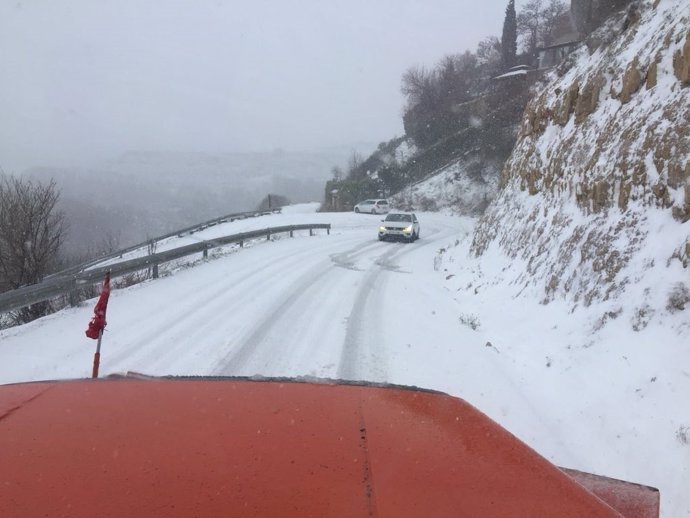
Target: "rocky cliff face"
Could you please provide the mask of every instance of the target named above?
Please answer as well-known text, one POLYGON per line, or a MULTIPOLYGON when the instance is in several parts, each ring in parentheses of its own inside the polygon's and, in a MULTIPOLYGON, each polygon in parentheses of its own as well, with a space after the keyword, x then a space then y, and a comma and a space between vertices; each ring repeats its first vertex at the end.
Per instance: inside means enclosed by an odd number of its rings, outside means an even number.
POLYGON ((507 256, 526 261, 526 271, 514 282, 518 285, 532 285, 540 291, 545 303, 558 297, 584 306, 596 301, 615 299, 625 292, 640 295, 639 310, 670 302, 671 294, 654 298, 661 279, 675 279, 666 292, 684 293, 690 284, 690 80, 690 3, 686 0, 641 0, 631 3, 627 11, 610 19, 538 87, 526 110, 517 143, 503 170, 499 194, 480 221, 471 248, 478 256, 495 246, 507 256))

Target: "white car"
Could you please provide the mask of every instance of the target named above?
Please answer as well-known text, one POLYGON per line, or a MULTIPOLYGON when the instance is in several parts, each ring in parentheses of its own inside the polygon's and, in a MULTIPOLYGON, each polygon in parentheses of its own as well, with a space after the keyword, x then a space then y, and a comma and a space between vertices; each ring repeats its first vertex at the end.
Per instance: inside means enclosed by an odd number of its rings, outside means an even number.
POLYGON ((388 214, 379 227, 378 234, 379 241, 388 240, 392 240, 396 239, 411 242, 419 238, 420 232, 420 225, 419 221, 414 213, 393 212, 388 214))
POLYGON ((390 209, 389 206, 388 201, 384 199, 371 199, 358 203, 354 208, 354 213, 362 213, 381 214, 388 213, 390 209))

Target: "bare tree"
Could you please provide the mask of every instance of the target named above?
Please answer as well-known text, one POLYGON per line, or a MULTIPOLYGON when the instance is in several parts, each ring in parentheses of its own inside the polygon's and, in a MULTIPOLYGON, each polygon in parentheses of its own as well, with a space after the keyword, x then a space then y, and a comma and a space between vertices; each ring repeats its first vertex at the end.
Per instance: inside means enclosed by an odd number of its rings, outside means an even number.
POLYGON ((341 167, 339 166, 333 166, 331 170, 332 177, 334 181, 339 182, 345 177, 345 175, 341 167))
POLYGON ((364 162, 364 158, 361 153, 357 152, 356 150, 352 150, 351 154, 348 160, 348 164, 347 169, 348 173, 348 177, 353 178, 359 178, 365 175, 365 171, 360 170, 362 166, 364 162))
POLYGON ((494 36, 488 36, 479 42, 476 53, 477 63, 480 65, 485 65, 489 64, 491 65, 500 64, 502 57, 502 45, 501 40, 494 36))
MULTIPOLYGON (((57 264, 59 250, 66 232, 64 216, 57 208, 60 193, 53 179, 47 185, 11 176, 0 175, 0 292, 39 282, 57 264)), ((19 319, 25 322, 47 313, 48 304, 38 304, 21 312, 19 319)))
POLYGON ((523 50, 529 54, 534 55, 538 47, 551 44, 553 39, 552 32, 557 18, 568 10, 567 4, 560 0, 529 0, 522 8, 517 17, 517 27, 518 33, 522 40, 523 50))
POLYGON ((517 25, 518 33, 521 37, 524 50, 530 55, 534 55, 538 44, 538 40, 543 4, 543 0, 529 0, 523 7, 519 13, 517 19, 517 25))
MULTIPOLYGON (((551 45, 554 41, 555 37, 554 32, 556 28, 558 18, 560 17, 569 10, 568 5, 560 0, 550 0, 545 6, 542 12, 542 29, 540 37, 540 44, 544 46, 551 45)), ((568 22, 570 25, 570 17, 568 22)))
POLYGON ((433 93, 434 73, 428 71, 423 67, 415 66, 407 70, 402 77, 401 91, 407 98, 409 107, 425 103, 433 93))

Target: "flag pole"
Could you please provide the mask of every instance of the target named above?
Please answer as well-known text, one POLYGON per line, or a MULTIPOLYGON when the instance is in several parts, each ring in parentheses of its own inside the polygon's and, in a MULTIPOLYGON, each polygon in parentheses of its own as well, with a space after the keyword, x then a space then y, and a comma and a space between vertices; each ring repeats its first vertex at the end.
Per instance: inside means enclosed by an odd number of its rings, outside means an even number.
POLYGON ((98 378, 100 359, 100 352, 104 328, 107 324, 106 319, 106 313, 108 301, 110 293, 110 271, 106 271, 103 284, 99 298, 94 309, 94 315, 90 322, 85 333, 88 338, 97 339, 97 347, 94 356, 92 372, 92 378, 98 378))
POLYGON ((100 353, 102 337, 103 333, 103 328, 99 332, 96 353, 95 351, 93 363, 92 378, 98 378, 99 369, 100 361, 100 353))

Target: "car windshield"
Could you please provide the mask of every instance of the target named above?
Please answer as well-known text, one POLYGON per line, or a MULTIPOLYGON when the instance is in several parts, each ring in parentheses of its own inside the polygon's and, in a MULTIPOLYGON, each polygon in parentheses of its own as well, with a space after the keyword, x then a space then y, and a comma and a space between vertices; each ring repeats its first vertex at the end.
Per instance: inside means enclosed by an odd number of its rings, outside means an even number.
MULTIPOLYGON (((297 379, 302 382, 394 384, 440 391, 469 402, 556 465, 660 486, 665 517, 690 517, 690 197, 690 0, 339 0, 193 0, 5 0, 0 9, 0 386, 50 379, 101 378, 135 372, 143 375, 297 379)), ((361 429, 373 411, 395 429, 397 411, 434 423, 423 404, 413 408, 390 399, 389 413, 364 405, 361 429)), ((0 445, 19 410, 4 418, 3 409, 22 405, 0 400, 0 445)), ((438 485, 430 493, 441 498, 453 484, 435 474, 417 480, 438 485)), ((387 451, 395 458, 423 456, 423 451, 406 452, 402 438, 387 451)), ((381 459, 365 465, 378 485, 381 459)), ((299 422, 299 412, 275 411, 282 420, 299 422)), ((471 466, 455 467, 473 481, 471 466)), ((338 409, 325 409, 324 418, 338 417, 338 409)), ((317 443, 310 433, 295 435, 317 443)))
POLYGON ((410 215, 404 214, 389 214, 385 219, 385 221, 394 222, 410 222, 412 221, 412 217, 410 215))

